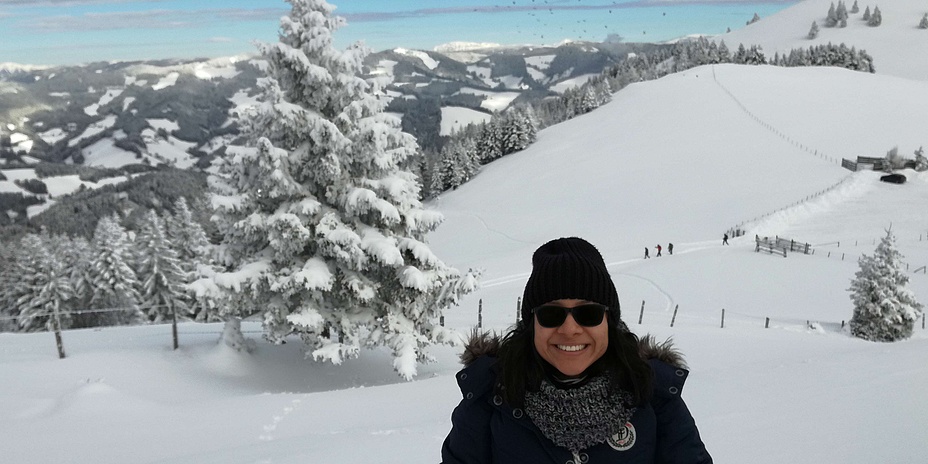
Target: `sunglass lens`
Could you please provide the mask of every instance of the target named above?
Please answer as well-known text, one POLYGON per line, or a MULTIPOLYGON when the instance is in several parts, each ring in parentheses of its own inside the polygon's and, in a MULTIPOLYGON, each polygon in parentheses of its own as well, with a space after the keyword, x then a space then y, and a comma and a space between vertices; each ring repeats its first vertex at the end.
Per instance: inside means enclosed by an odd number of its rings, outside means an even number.
POLYGON ((553 328, 562 325, 566 319, 567 309, 559 306, 541 306, 534 311, 539 325, 546 328, 553 328))
POLYGON ((602 322, 605 310, 605 307, 601 305, 588 304, 573 308, 572 314, 575 320, 580 326, 593 327, 598 325, 602 322))

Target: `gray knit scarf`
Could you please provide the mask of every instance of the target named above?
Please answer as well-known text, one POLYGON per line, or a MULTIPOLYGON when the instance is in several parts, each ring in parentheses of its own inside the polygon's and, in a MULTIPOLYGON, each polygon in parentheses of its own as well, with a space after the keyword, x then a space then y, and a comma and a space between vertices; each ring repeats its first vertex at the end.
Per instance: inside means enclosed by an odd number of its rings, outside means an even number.
POLYGON ((586 384, 578 387, 564 389, 558 388, 547 380, 543 380, 539 392, 526 392, 524 410, 545 436, 557 445, 576 453, 591 446, 604 442, 624 427, 635 411, 631 394, 625 391, 610 394, 608 378, 602 374, 593 378, 586 384))

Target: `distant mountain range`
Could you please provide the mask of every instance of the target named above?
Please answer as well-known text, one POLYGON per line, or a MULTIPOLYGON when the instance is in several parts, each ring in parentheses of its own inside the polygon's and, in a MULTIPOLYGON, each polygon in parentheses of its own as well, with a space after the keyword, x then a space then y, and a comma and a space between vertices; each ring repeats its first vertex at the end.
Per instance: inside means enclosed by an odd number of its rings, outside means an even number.
MULTIPOLYGON (((184 195, 200 196, 205 189, 202 173, 210 168, 213 159, 238 137, 236 115, 257 101, 255 81, 262 73, 262 62, 251 55, 217 59, 94 63, 82 66, 46 67, 0 63, 0 237, 4 237, 3 227, 36 227, 42 215, 65 217, 62 209, 79 190, 84 204, 112 204, 92 199, 95 190, 109 196, 113 190, 124 198, 145 198, 136 189, 146 189, 157 203, 169 204, 178 192, 166 193, 164 185, 182 183, 184 195), (166 180, 142 183, 135 174, 152 171, 166 180), (175 174, 173 170, 198 172, 193 178, 175 174)), ((365 61, 367 77, 385 79, 388 112, 402 118, 404 130, 416 136, 426 154, 435 152, 453 131, 472 122, 481 122, 510 105, 553 97, 625 59, 629 53, 649 53, 669 44, 648 44, 570 42, 548 47, 508 47, 491 44, 451 43, 431 51, 400 49, 386 50, 369 55, 365 61)), ((884 17, 880 27, 871 27, 861 18, 864 8, 877 6, 859 2, 860 12, 851 14, 846 27, 824 27, 831 0, 806 0, 770 17, 714 39, 724 40, 733 51, 739 44, 760 44, 767 55, 833 42, 867 50, 874 59, 877 74, 888 74, 910 80, 928 80, 928 31, 917 26, 927 11, 922 0, 882 0, 879 5, 884 17), (822 28, 815 40, 807 37, 813 20, 822 28)), ((107 213, 70 206, 67 214, 98 215, 107 213)), ((84 223, 73 218, 42 223, 53 228, 55 223, 84 223)), ((134 205, 123 202, 121 209, 129 215, 134 205)))
MULTIPOLYGON (((237 114, 257 101, 256 84, 265 63, 256 57, 242 56, 216 59, 92 63, 84 66, 46 67, 0 64, 0 212, 0 225, 24 224, 53 205, 59 198, 79 190, 97 190, 101 185, 121 183, 139 171, 174 169, 204 171, 238 137, 237 114), (39 167, 50 164, 62 165, 62 170, 39 167)), ((451 132, 472 122, 486 121, 491 114, 515 104, 551 97, 582 83, 632 54, 651 51, 667 45, 570 42, 550 47, 506 47, 489 44, 451 44, 434 51, 395 49, 370 54, 365 61, 367 77, 384 79, 389 112, 403 119, 404 130, 416 136, 425 152, 436 152, 451 132)))

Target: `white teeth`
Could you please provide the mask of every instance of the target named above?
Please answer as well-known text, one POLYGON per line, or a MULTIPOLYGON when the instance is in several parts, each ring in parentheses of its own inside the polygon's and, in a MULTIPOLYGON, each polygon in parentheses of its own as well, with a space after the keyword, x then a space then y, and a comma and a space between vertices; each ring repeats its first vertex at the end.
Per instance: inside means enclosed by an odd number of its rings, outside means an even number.
POLYGON ((584 346, 586 345, 571 345, 573 346, 565 345, 557 345, 557 347, 561 350, 571 352, 579 351, 586 347, 584 346))

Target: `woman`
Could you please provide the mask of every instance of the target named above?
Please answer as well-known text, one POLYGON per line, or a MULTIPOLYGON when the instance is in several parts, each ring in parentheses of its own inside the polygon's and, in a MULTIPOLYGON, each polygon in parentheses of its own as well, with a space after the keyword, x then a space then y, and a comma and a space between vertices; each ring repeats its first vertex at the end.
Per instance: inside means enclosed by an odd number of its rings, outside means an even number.
POLYGON ((520 323, 501 340, 488 334, 474 334, 461 360, 466 366, 457 376, 464 398, 452 414, 452 429, 442 447, 443 463, 481 464, 550 463, 584 464, 611 463, 701 464, 713 462, 702 442, 695 423, 680 395, 688 372, 679 353, 667 343, 658 346, 649 336, 639 341, 621 321, 618 294, 598 250, 581 238, 561 238, 542 245, 533 256, 533 269, 523 295, 520 323))

